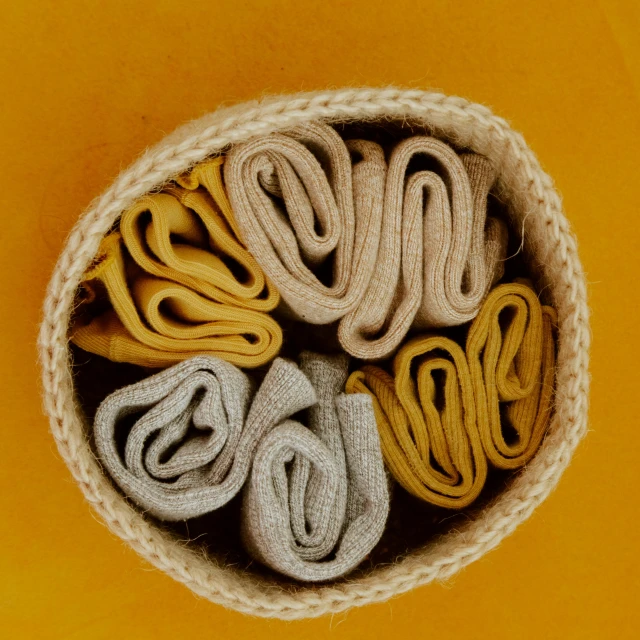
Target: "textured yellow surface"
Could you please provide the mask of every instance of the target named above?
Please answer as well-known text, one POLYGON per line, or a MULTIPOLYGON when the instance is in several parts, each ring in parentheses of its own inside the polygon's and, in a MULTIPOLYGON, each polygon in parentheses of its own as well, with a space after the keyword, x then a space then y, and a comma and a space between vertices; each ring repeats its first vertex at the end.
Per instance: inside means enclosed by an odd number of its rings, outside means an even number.
POLYGON ((202 2, 44 1, 3 2, 0 47, 0 141, 1 204, 0 303, 2 417, 0 479, 0 636, 10 638, 266 638, 294 634, 298 638, 632 638, 640 624, 640 515, 640 406, 638 153, 640 140, 640 14, 636 0, 601 2, 583 0, 378 2, 218 0, 202 2), (489 104, 521 130, 557 183, 578 238, 590 285, 594 337, 591 432, 551 498, 503 545, 444 586, 430 585, 389 602, 330 618, 294 623, 249 619, 196 598, 182 586, 150 568, 95 520, 56 452, 40 409, 35 340, 43 291, 65 235, 86 205, 143 149, 182 122, 212 109, 219 103, 253 98, 263 93, 335 86, 392 84, 439 89, 489 104))

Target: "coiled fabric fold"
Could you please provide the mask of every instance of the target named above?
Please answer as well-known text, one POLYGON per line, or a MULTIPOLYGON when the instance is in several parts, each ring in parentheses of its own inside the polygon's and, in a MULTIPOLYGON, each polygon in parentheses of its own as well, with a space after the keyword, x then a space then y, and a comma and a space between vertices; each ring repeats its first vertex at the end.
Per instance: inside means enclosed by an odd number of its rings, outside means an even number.
POLYGON ((360 305, 344 317, 339 328, 340 341, 347 352, 361 359, 372 360, 386 357, 396 349, 412 326, 419 328, 459 325, 475 317, 490 287, 503 275, 507 238, 506 225, 499 219, 487 216, 487 199, 495 178, 495 171, 486 159, 474 154, 457 155, 450 146, 434 138, 416 135, 398 144, 392 152, 386 183, 383 219, 378 257, 370 284, 360 305), (418 169, 410 171, 411 164, 416 164, 418 169))
POLYGON ((432 137, 416 136, 399 143, 392 151, 388 168, 383 150, 377 143, 360 140, 346 142, 327 124, 311 123, 286 133, 258 138, 232 148, 225 164, 225 179, 237 221, 247 245, 279 290, 293 316, 316 325, 340 320, 339 339, 346 352, 365 360, 385 358, 397 348, 411 326, 422 328, 462 324, 475 317, 490 287, 502 276, 507 238, 506 225, 497 218, 487 217, 487 199, 496 174, 488 160, 475 154, 458 155, 450 146, 432 137))
POLYGON ((383 204, 386 164, 382 148, 373 142, 361 141, 344 142, 335 130, 326 124, 308 123, 283 133, 257 138, 231 148, 224 166, 224 177, 235 216, 247 246, 278 289, 291 314, 301 320, 314 324, 325 324, 333 322, 358 305, 367 287, 377 256, 383 204), (330 272, 323 278, 317 273, 323 269, 330 272))
POLYGON ((376 366, 369 365, 351 375, 346 386, 347 393, 369 393, 372 397, 385 461, 391 473, 406 490, 425 501, 447 508, 462 508, 472 503, 479 495, 487 477, 487 464, 477 428, 473 389, 468 366, 463 350, 453 341, 444 336, 412 339, 400 349, 393 363, 395 378, 376 366))
POLYGON ((83 324, 77 323, 70 338, 81 348, 113 360, 151 367, 165 367, 197 354, 219 356, 238 366, 256 367, 272 360, 281 348, 282 334, 279 324, 266 313, 278 304, 279 296, 253 257, 239 242, 236 225, 222 185, 221 159, 217 158, 196 167, 191 173, 178 179, 182 187, 172 187, 161 193, 145 196, 122 216, 119 230, 103 238, 96 265, 86 273, 84 286, 93 294, 102 285, 112 308, 83 324))
POLYGON ((270 361, 277 355, 282 343, 281 328, 275 320, 265 313, 213 301, 180 284, 151 276, 130 265, 126 265, 119 233, 112 233, 103 240, 99 254, 100 262, 84 277, 95 286, 97 280, 104 285, 113 308, 94 318, 88 324, 75 326, 70 339, 81 348, 118 362, 125 362, 153 368, 166 367, 198 354, 218 356, 238 366, 255 367, 270 361))
POLYGON ((215 301, 261 311, 271 311, 278 303, 278 293, 266 279, 255 258, 239 242, 238 230, 222 182, 221 167, 224 160, 219 157, 196 166, 190 174, 178 178, 179 187, 170 187, 162 193, 144 196, 121 216, 120 229, 125 246, 136 263, 148 274, 183 285, 215 301))
POLYGON ((466 350, 476 400, 478 424, 485 452, 490 462, 498 468, 511 469, 520 467, 528 462, 539 447, 550 420, 554 393, 555 373, 555 351, 554 328, 557 322, 556 311, 550 306, 541 306, 536 293, 526 284, 518 282, 499 286, 490 293, 467 335, 466 350), (506 403, 507 430, 501 414, 502 403, 506 403))
MULTIPOLYGON (((375 546, 383 532, 389 509, 388 489, 371 400, 365 395, 346 396, 342 392, 347 376, 347 357, 331 357, 303 354, 300 369, 288 369, 286 373, 297 380, 299 399, 305 398, 308 408, 308 428, 297 421, 286 420, 266 435, 257 449, 249 481, 246 486, 243 507, 243 538, 250 553, 262 563, 290 577, 305 581, 322 581, 337 578, 355 568, 375 546)), ((267 376, 280 375, 278 359, 267 376)))
POLYGON ((223 506, 239 492, 246 480, 257 444, 275 425, 308 405, 309 395, 300 392, 300 382, 295 375, 287 375, 287 370, 298 371, 294 364, 278 359, 252 400, 252 386, 246 374, 224 360, 206 356, 198 356, 112 394, 99 406, 94 422, 94 438, 99 457, 111 476, 129 498, 152 515, 168 521, 182 520, 199 516, 223 506), (123 454, 118 442, 125 438, 123 454), (133 427, 126 427, 134 416, 133 427))
POLYGON ((393 377, 377 366, 367 365, 350 376, 346 386, 347 393, 369 393, 372 397, 385 461, 392 474, 405 489, 423 500, 446 508, 463 508, 477 498, 486 480, 488 463, 500 469, 515 469, 527 463, 538 449, 551 418, 555 378, 554 309, 541 305, 535 292, 526 284, 518 282, 498 286, 489 294, 468 332, 465 352, 454 341, 442 336, 429 335, 412 339, 399 350, 393 361, 393 377))

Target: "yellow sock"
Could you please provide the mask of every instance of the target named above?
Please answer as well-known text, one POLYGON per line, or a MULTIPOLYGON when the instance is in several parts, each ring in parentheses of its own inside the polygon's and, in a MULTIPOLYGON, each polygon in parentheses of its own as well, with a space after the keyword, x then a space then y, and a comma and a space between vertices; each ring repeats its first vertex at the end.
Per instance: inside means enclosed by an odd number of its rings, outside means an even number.
POLYGON ((277 322, 266 313, 279 303, 279 294, 266 278, 255 260, 238 240, 237 229, 222 183, 220 168, 223 159, 217 158, 196 167, 190 174, 178 178, 178 186, 169 188, 161 193, 145 196, 121 216, 120 231, 103 238, 95 266, 85 274, 83 286, 91 299, 101 287, 105 290, 112 308, 83 325, 77 322, 70 339, 81 348, 113 360, 151 367, 164 367, 197 354, 216 355, 238 366, 255 367, 267 363, 277 355, 282 343, 282 331, 277 322))
POLYGON ((476 399, 478 425, 485 452, 490 462, 498 468, 511 469, 521 467, 533 456, 541 442, 549 422, 553 398, 555 373, 555 350, 553 328, 557 320, 555 310, 548 306, 541 306, 536 293, 527 285, 520 283, 500 285, 490 293, 468 332, 466 348, 476 399), (515 433, 510 443, 505 437, 500 411, 501 403, 507 403, 506 416, 515 433))
POLYGON ((238 366, 254 367, 268 362, 276 356, 282 344, 281 329, 276 321, 265 313, 212 301, 180 284, 154 277, 134 269, 134 277, 128 276, 119 233, 112 233, 103 240, 99 256, 101 261, 85 276, 88 281, 99 281, 104 285, 113 309, 94 319, 88 324, 74 328, 71 338, 74 343, 86 350, 116 361, 127 362, 149 367, 164 367, 198 354, 206 354, 218 356, 238 366))
POLYGON ((169 187, 164 193, 145 195, 121 216, 120 229, 124 243, 135 262, 147 273, 182 284, 216 301, 262 311, 274 310, 279 301, 279 293, 266 279, 255 258, 240 244, 237 229, 221 180, 221 166, 223 159, 219 157, 197 166, 189 175, 178 178, 178 183, 186 187, 169 187), (201 185, 213 191, 204 190, 201 185))
POLYGON ((400 349, 394 361, 395 379, 379 367, 369 365, 351 375, 346 386, 347 393, 368 393, 373 396, 373 403, 381 439, 381 446, 384 458, 392 474, 407 491, 424 500, 442 507, 463 508, 476 499, 485 482, 487 466, 476 426, 473 392, 467 363, 462 348, 450 339, 438 336, 412 339, 400 349), (442 384, 436 384, 434 373, 441 376, 442 384), (416 373, 414 381, 412 375, 413 369, 416 373))
POLYGON ((375 366, 368 365, 350 375, 346 387, 347 393, 369 393, 372 397, 385 461, 391 473, 405 489, 423 500, 446 508, 462 508, 476 499, 486 480, 488 462, 499 468, 512 469, 522 466, 535 454, 550 420, 555 376, 554 309, 540 306, 536 293, 524 283, 499 285, 490 293, 469 330, 465 353, 460 346, 448 338, 433 335, 412 339, 400 349, 393 361, 394 376, 375 366), (504 403, 506 417, 513 430, 513 439, 504 435, 500 405, 504 403))

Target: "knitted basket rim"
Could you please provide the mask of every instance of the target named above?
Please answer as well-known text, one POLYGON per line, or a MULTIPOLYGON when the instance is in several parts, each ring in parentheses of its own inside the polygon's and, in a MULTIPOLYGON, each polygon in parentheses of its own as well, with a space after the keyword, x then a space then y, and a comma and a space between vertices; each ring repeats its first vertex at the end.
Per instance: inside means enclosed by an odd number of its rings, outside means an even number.
POLYGON ((587 428, 589 384, 588 366, 590 335, 585 279, 573 236, 553 184, 522 137, 486 107, 439 93, 414 90, 364 88, 306 93, 274 97, 220 109, 177 129, 126 169, 102 195, 94 201, 73 228, 55 268, 47 290, 39 339, 44 408, 60 453, 89 502, 111 530, 149 562, 205 598, 238 611, 259 616, 292 619, 319 616, 386 599, 432 581, 446 579, 496 546, 535 510, 556 485, 587 428), (512 221, 523 233, 526 247, 559 314, 556 409, 549 432, 535 458, 513 479, 510 486, 469 522, 391 565, 376 567, 356 581, 292 589, 209 559, 155 526, 125 500, 106 477, 87 440, 83 414, 75 397, 67 333, 76 289, 104 234, 136 199, 229 145, 312 120, 331 122, 409 120, 428 126, 436 135, 488 157, 498 169, 500 190, 509 204, 512 221))

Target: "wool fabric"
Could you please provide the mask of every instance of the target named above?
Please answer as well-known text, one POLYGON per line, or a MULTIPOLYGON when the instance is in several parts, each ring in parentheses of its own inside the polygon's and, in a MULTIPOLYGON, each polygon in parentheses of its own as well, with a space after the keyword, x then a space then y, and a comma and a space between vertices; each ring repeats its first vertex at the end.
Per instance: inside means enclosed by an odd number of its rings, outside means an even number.
POLYGON ((525 465, 538 449, 550 421, 554 394, 555 372, 555 350, 554 327, 557 323, 556 312, 552 307, 540 304, 538 297, 531 287, 522 282, 499 285, 490 293, 478 316, 472 324, 467 337, 466 350, 476 401, 478 426, 487 458, 496 468, 513 469, 525 465), (506 415, 509 431, 505 430, 501 412, 502 403, 506 403, 506 415))
POLYGON ((472 503, 479 495, 487 477, 487 464, 477 427, 473 388, 468 365, 462 348, 450 339, 440 336, 412 339, 400 349, 393 363, 395 378, 379 367, 368 365, 350 375, 346 388, 347 393, 368 393, 372 396, 384 459, 391 473, 405 489, 417 497, 438 506, 449 508, 462 508, 472 503), (415 368, 415 381, 412 373, 415 368))
POLYGON ((386 357, 397 348, 411 326, 430 327, 462 324, 475 316, 489 288, 502 276, 507 237, 506 225, 499 219, 487 216, 487 199, 496 175, 491 163, 477 154, 458 155, 450 146, 432 137, 416 136, 399 143, 392 152, 388 169, 382 147, 372 142, 356 140, 344 142, 330 126, 312 123, 286 133, 257 138, 231 149, 225 167, 225 178, 233 208, 248 246, 278 288, 292 316, 318 325, 341 319, 338 335, 344 350, 358 358, 372 360, 386 357), (429 167, 410 172, 409 164, 417 160, 429 167), (318 274, 331 271, 332 284, 326 286, 318 274))
MULTIPOLYGON (((308 427, 295 420, 286 420, 264 437, 257 450, 250 477, 245 490, 242 517, 243 538, 249 551, 256 559, 277 571, 298 580, 314 582, 334 579, 351 571, 369 554, 383 533, 389 510, 389 494, 371 398, 363 394, 348 396, 342 393, 348 372, 348 358, 344 356, 331 357, 302 353, 300 369, 287 368, 287 374, 295 377, 299 391, 298 400, 308 405, 308 427)), ((268 375, 279 373, 277 359, 268 375)))
POLYGON ((490 161, 476 154, 458 155, 450 146, 432 137, 416 136, 397 144, 391 155, 384 198, 384 211, 378 259, 367 291, 358 307, 346 315, 339 325, 339 339, 346 351, 360 359, 373 360, 387 357, 398 347, 411 326, 421 328, 459 325, 475 317, 490 287, 503 276, 507 237, 506 224, 497 218, 487 216, 487 200, 496 175, 490 161), (428 168, 410 171, 410 163, 423 162, 428 168))
POLYGON ((235 216, 247 246, 279 290, 288 311, 296 318, 314 324, 325 324, 335 321, 357 306, 364 294, 375 265, 382 218, 386 164, 382 147, 372 142, 358 140, 345 143, 333 128, 325 124, 311 122, 286 132, 257 138, 231 148, 224 166, 224 177, 235 216), (317 272, 328 269, 330 283, 326 285, 317 272))
POLYGON ((378 367, 368 365, 351 375, 346 386, 347 393, 368 393, 372 395, 385 461, 392 474, 406 490, 424 500, 445 508, 463 508, 477 498, 486 480, 488 463, 500 469, 515 469, 527 463, 537 451, 551 418, 555 370, 555 346, 553 332, 556 312, 550 307, 541 305, 535 292, 525 283, 499 285, 490 293, 469 329, 465 353, 459 345, 446 337, 434 335, 414 338, 400 349, 393 361, 394 377, 378 367))
POLYGON ((255 259, 240 242, 239 233, 222 181, 222 157, 217 157, 199 164, 162 192, 143 196, 122 214, 118 231, 104 238, 94 265, 84 276, 84 287, 90 299, 95 297, 99 282, 106 291, 112 308, 75 328, 70 339, 82 348, 115 361, 155 368, 164 367, 200 353, 219 356, 239 366, 256 367, 272 360, 281 348, 282 334, 279 324, 266 313, 277 306, 280 294, 267 280, 255 259))
POLYGON ((254 396, 249 378, 241 370, 219 358, 199 356, 182 362, 147 379, 114 392, 103 401, 96 414, 93 433, 99 457, 111 476, 128 497, 150 514, 169 522, 196 517, 223 506, 240 491, 248 475, 256 446, 263 436, 289 416, 307 407, 313 399, 313 390, 307 380, 300 377, 296 365, 278 358, 254 396), (140 413, 127 433, 125 418, 140 413), (124 455, 120 454, 118 440, 126 435, 124 455))
POLYGON ((120 230, 125 245, 133 260, 148 274, 183 285, 214 301, 261 311, 270 311, 277 306, 279 299, 278 291, 265 279, 264 274, 255 259, 239 241, 238 230, 222 182, 221 168, 224 158, 218 157, 196 166, 190 173, 177 179, 179 186, 168 187, 164 193, 145 195, 121 216, 120 230))
POLYGON ((83 349, 118 362, 125 362, 152 368, 162 368, 198 354, 218 356, 238 366, 255 367, 270 361, 277 355, 282 343, 282 331, 277 322, 266 313, 212 300, 183 285, 150 275, 125 260, 120 234, 115 232, 104 238, 99 251, 97 264, 85 274, 84 279, 92 293, 100 282, 105 288, 112 308, 93 318, 86 324, 77 323, 72 332, 70 340, 83 349))

